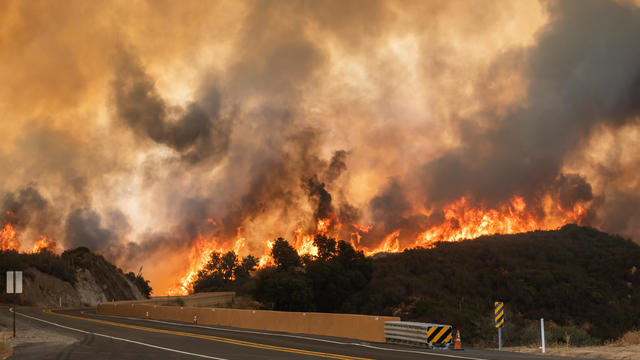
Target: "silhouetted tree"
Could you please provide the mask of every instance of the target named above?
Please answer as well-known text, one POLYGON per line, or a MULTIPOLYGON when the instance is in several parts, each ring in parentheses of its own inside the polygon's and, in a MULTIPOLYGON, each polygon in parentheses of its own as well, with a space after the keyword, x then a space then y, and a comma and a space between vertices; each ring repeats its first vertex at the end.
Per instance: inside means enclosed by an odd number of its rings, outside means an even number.
POLYGON ((232 250, 224 254, 217 252, 213 252, 209 260, 202 270, 198 272, 193 288, 194 292, 221 291, 241 291, 242 293, 247 281, 251 281, 250 274, 255 268, 257 264, 255 257, 249 255, 241 260, 238 257, 232 250))
POLYGON ((257 259, 251 255, 246 256, 248 257, 243 258, 242 262, 234 269, 234 275, 236 280, 239 281, 249 278, 251 273, 254 271, 258 264, 257 259))
POLYGON ((282 238, 278 238, 275 242, 272 248, 271 253, 274 260, 275 265, 281 270, 287 270, 291 268, 296 267, 301 265, 301 261, 299 256, 297 252, 287 241, 282 238))
POLYGON ((313 291, 305 276, 301 273, 294 270, 284 270, 276 268, 270 268, 259 272, 256 289, 256 299, 269 307, 277 310, 294 311, 308 311, 313 309, 313 291))
POLYGON ((329 238, 323 235, 317 235, 314 241, 319 250, 317 258, 306 266, 305 273, 311 282, 314 290, 314 303, 316 310, 324 312, 337 312, 342 310, 344 304, 348 297, 364 289, 372 278, 372 265, 371 260, 366 258, 362 252, 358 252, 348 243, 341 241, 336 243, 335 239, 329 238))
POLYGON ((144 297, 149 298, 153 290, 151 286, 149 285, 150 281, 143 278, 142 273, 142 265, 139 270, 138 274, 131 272, 126 274, 127 278, 134 283, 144 297))
POLYGON ((318 249, 318 253, 317 258, 322 261, 325 261, 335 256, 336 252, 336 240, 328 237, 324 235, 316 235, 314 238, 314 244, 318 249))

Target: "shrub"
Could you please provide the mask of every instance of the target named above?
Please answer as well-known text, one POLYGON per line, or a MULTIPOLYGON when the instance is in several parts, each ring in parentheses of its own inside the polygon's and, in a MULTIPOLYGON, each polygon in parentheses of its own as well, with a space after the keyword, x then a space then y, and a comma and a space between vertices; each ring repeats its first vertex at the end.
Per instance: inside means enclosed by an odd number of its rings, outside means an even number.
POLYGON ((579 327, 573 326, 560 326, 558 327, 552 327, 547 330, 547 342, 551 344, 563 344, 569 346, 583 346, 594 345, 598 343, 598 341, 592 338, 587 331, 579 327))

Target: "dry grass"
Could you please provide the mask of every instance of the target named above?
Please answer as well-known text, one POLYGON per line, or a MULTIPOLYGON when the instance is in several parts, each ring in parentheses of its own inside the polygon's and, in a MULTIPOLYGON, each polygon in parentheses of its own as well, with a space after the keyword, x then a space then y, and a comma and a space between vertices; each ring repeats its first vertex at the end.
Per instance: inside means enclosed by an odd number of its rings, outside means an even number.
POLYGON ((0 342, 0 359, 5 359, 9 357, 12 353, 12 348, 8 342, 6 340, 4 335, 3 338, 0 342))
MULTIPOLYGON (((617 341, 601 346, 571 347, 564 345, 553 345, 546 348, 546 355, 572 357, 586 359, 632 360, 636 360, 640 359, 640 331, 629 331, 617 341)), ((540 354, 541 350, 537 347, 514 347, 505 350, 517 352, 530 353, 535 353, 540 354)))
POLYGON ((231 307, 235 309, 244 309, 257 310, 261 308, 261 304, 258 302, 247 296, 236 296, 233 302, 231 307))
POLYGON ((640 330, 635 330, 637 331, 630 331, 625 334, 619 341, 620 346, 621 345, 640 345, 640 330))

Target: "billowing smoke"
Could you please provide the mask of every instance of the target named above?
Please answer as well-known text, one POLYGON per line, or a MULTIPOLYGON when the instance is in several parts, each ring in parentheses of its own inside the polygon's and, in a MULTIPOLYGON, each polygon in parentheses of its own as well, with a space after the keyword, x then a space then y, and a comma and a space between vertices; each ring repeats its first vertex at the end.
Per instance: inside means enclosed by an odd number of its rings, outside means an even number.
MULTIPOLYGON (((527 91, 527 104, 496 120, 496 126, 490 128, 468 127, 462 130, 466 140, 461 148, 445 153, 426 163, 422 169, 429 201, 449 201, 468 192, 492 201, 500 201, 515 193, 534 194, 553 182, 581 181, 578 174, 562 175, 563 161, 567 153, 575 150, 596 124, 604 122, 617 125, 636 120, 640 104, 640 47, 629 46, 640 31, 640 11, 604 1, 563 1, 550 4, 550 21, 539 34, 536 46, 526 50, 524 68, 530 81, 527 91)), ((588 184, 583 184, 579 190, 559 195, 566 203, 569 195, 574 194, 580 198, 590 191, 588 184)))
POLYGON ((220 119, 220 95, 215 88, 209 87, 206 94, 197 102, 190 103, 184 108, 169 108, 155 89, 153 81, 144 71, 141 64, 129 54, 122 54, 119 65, 116 71, 116 79, 113 84, 117 115, 140 136, 149 138, 157 143, 166 145, 180 153, 186 160, 195 161, 212 156, 220 158, 228 151, 231 126, 230 119, 220 119))
POLYGON ((263 255, 266 241, 281 236, 291 240, 296 232, 314 233, 319 220, 329 219, 332 234, 370 251, 389 238, 387 250, 423 245, 439 236, 432 228, 461 229, 474 215, 459 209, 478 209, 498 219, 504 214, 548 229, 563 221, 577 221, 638 239, 639 178, 640 104, 640 48, 635 45, 640 29, 640 7, 625 1, 494 1, 475 8, 467 2, 353 1, 250 1, 163 3, 156 2, 67 4, 4 2, 0 6, 0 77, 5 85, 0 91, 0 172, 1 220, 19 230, 26 247, 40 235, 55 237, 65 248, 88 246, 128 269, 143 265, 159 294, 175 282, 188 261, 187 251, 203 237, 226 249, 237 247, 241 254, 263 255))
POLYGON ((43 197, 35 187, 35 184, 30 184, 25 187, 15 192, 6 193, 2 201, 0 217, 1 224, 11 223, 17 230, 32 230, 39 233, 42 233, 53 230, 47 228, 56 218, 57 214, 52 210, 50 205, 47 200, 43 197))

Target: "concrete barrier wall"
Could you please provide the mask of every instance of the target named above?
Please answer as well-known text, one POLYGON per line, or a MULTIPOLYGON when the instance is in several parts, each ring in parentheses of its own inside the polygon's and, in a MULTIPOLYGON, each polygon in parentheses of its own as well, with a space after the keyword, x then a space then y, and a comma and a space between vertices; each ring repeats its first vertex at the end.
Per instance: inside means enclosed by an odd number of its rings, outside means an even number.
POLYGON ((384 321, 399 321, 400 317, 341 314, 289 312, 216 308, 186 307, 134 304, 100 303, 97 307, 98 314, 144 318, 148 311, 150 319, 171 320, 191 323, 197 314, 198 324, 204 324, 280 332, 331 336, 356 339, 373 342, 384 342, 384 321))
POLYGON ((129 304, 133 303, 138 304, 167 305, 167 303, 176 301, 178 299, 182 299, 184 306, 201 307, 213 307, 229 305, 233 302, 235 296, 235 292, 206 292, 204 293, 199 293, 187 296, 169 296, 153 297, 150 299, 117 301, 118 304, 129 304))

